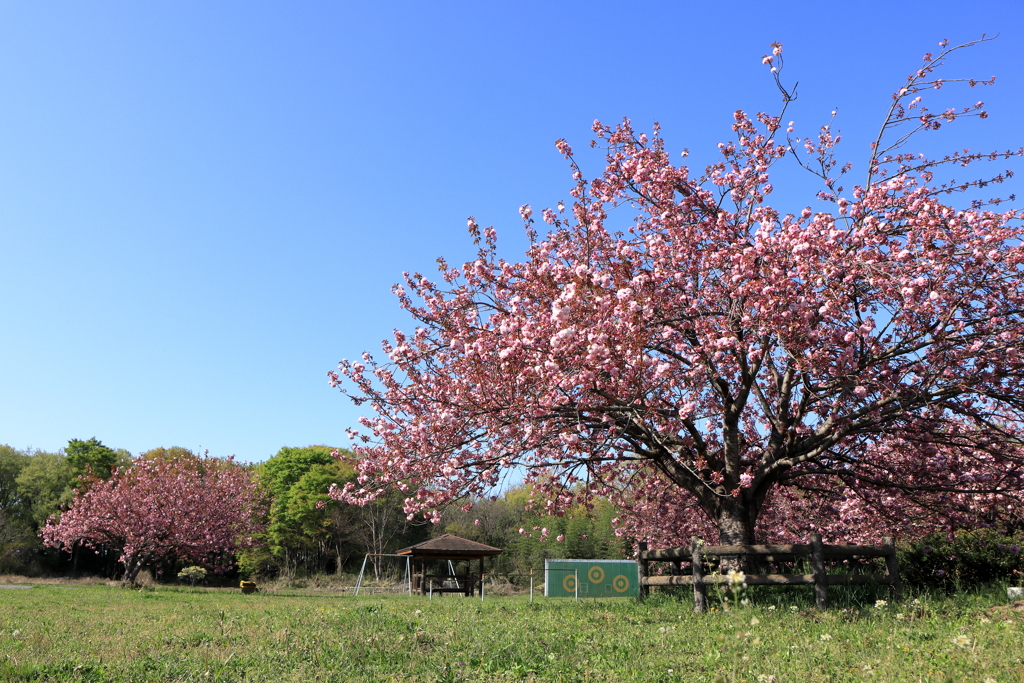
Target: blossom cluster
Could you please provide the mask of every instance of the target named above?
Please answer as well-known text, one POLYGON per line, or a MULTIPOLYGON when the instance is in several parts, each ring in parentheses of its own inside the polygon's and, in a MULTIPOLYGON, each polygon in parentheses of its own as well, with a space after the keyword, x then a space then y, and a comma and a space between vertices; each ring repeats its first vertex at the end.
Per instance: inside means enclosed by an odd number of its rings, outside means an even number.
MULTIPOLYGON (((605 173, 587 180, 564 139, 556 144, 573 169, 572 204, 540 212, 551 232, 538 237, 531 206, 519 209, 532 245, 521 263, 499 258, 495 231, 470 219, 468 228, 480 246, 477 258, 456 268, 440 258, 440 281, 409 273, 395 294, 417 325, 382 346, 387 360, 342 361, 330 382, 373 411, 355 432, 359 481, 331 494, 352 503, 368 502, 391 486, 406 491, 406 512, 431 515, 451 501, 486 493, 510 468, 523 468, 536 493, 532 507, 555 515, 604 495, 619 505, 621 533, 663 545, 687 543, 691 534, 731 542, 792 538, 814 531, 851 541, 882 532, 918 534, 979 519, 1020 518, 1024 480, 1024 401, 1024 235, 1017 211, 945 203, 950 186, 931 183, 944 161, 964 165, 981 157, 969 154, 938 160, 887 154, 883 143, 873 146, 868 183, 845 192, 832 154, 840 138, 829 126, 805 145, 815 162, 797 160, 825 183, 811 205, 787 211, 770 206, 772 166, 797 154, 798 140, 779 141, 783 117, 736 111, 731 124, 733 139, 718 146, 722 158, 699 174, 672 163, 657 125, 649 137, 626 120, 613 127, 594 122, 595 144, 607 150, 605 173), (624 233, 610 227, 611 211, 633 216, 624 233)), ((896 98, 883 132, 921 110, 920 87, 954 47, 927 62, 896 98)), ((780 85, 781 45, 763 59, 780 85)), ((977 107, 945 113, 945 121, 976 113, 977 107)))

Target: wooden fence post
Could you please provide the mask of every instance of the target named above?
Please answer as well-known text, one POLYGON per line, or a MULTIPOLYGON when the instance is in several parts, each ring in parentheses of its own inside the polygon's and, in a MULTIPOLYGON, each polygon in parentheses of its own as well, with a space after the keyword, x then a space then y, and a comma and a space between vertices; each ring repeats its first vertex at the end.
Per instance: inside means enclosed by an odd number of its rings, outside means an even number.
POLYGON ((696 537, 691 537, 691 553, 693 580, 694 604, 694 613, 703 613, 707 611, 707 597, 706 586, 704 580, 701 552, 702 542, 696 537))
POLYGON ((827 584, 824 561, 824 550, 821 534, 815 533, 810 535, 810 542, 812 549, 812 566, 814 581, 814 589, 816 606, 818 609, 825 610, 829 609, 829 604, 827 584))
POLYGON ((894 600, 899 602, 902 598, 902 588, 895 545, 892 537, 883 537, 883 546, 888 552, 885 557, 886 567, 886 571, 891 581, 891 588, 894 600))
POLYGON ((640 541, 638 544, 638 554, 637 558, 638 570, 638 598, 642 600, 649 596, 649 587, 644 583, 648 575, 648 561, 643 557, 643 553, 649 548, 647 542, 640 541))

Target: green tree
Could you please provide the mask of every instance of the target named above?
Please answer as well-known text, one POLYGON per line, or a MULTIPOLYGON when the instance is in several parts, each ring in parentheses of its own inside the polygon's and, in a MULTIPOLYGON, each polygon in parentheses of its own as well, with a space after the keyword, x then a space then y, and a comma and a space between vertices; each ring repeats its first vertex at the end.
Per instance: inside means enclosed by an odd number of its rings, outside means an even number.
POLYGON ((85 476, 90 474, 101 479, 109 479, 115 469, 126 461, 130 454, 122 449, 116 450, 104 445, 94 437, 86 441, 75 439, 69 440, 65 453, 73 477, 85 476))
POLYGON ((350 466, 336 460, 331 463, 313 466, 279 498, 277 508, 272 514, 270 538, 279 546, 285 543, 303 547, 322 562, 318 569, 322 570, 324 561, 333 556, 337 573, 341 572, 344 565, 356 548, 351 514, 345 514, 350 506, 345 506, 327 496, 327 492, 332 485, 340 486, 355 479, 355 472, 350 466))
MULTIPOLYGON (((339 574, 354 554, 387 552, 425 539, 427 531, 423 525, 410 525, 402 508, 402 496, 394 494, 363 507, 342 503, 329 497, 328 491, 332 485, 341 486, 356 479, 356 472, 350 464, 331 455, 335 448, 318 445, 305 447, 283 447, 273 456, 256 467, 259 480, 271 498, 267 529, 262 538, 263 546, 244 552, 238 561, 243 572, 250 575, 276 573, 291 577, 300 572, 322 572, 332 565, 339 574)), ((352 455, 343 449, 337 449, 344 455, 352 455)))
POLYGON ((264 541, 269 554, 256 548, 248 553, 241 563, 251 572, 263 572, 272 567, 292 577, 300 568, 322 572, 328 561, 333 560, 339 573, 351 552, 348 518, 338 512, 343 506, 326 496, 331 484, 342 485, 356 477, 353 468, 332 456, 332 447, 319 445, 304 447, 283 447, 273 456, 256 468, 259 479, 270 495, 271 501, 264 541))
POLYGON ((30 456, 8 445, 0 445, 0 572, 28 573, 33 552, 40 544, 25 514, 26 509, 17 485, 17 478, 25 467, 31 460, 30 456))
POLYGON ((25 519, 37 530, 42 527, 50 516, 59 512, 62 506, 70 502, 74 478, 71 466, 63 454, 38 451, 31 455, 27 464, 21 469, 16 478, 16 488, 25 519))
POLYGON ((334 462, 339 462, 331 454, 334 449, 323 445, 303 447, 283 447, 273 456, 257 467, 261 482, 269 488, 275 499, 282 496, 310 470, 314 465, 328 465, 334 462))
POLYGON ((29 456, 7 445, 0 445, 0 509, 10 514, 19 505, 19 499, 16 482, 17 477, 30 460, 29 456))

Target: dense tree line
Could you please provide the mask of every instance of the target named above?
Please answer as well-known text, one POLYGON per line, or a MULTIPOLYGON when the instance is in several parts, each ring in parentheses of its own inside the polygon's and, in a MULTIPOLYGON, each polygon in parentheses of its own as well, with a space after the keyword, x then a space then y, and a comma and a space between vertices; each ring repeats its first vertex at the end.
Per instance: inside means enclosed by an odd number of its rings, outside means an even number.
MULTIPOLYGON (((237 553, 237 567, 244 576, 291 579, 321 574, 344 574, 357 572, 366 554, 378 556, 447 532, 506 550, 490 563, 489 571, 518 581, 542 568, 545 558, 586 558, 623 557, 624 545, 612 532, 613 507, 600 500, 590 510, 582 506, 564 516, 549 516, 530 511, 531 489, 522 485, 495 497, 463 502, 444 511, 438 524, 409 522, 400 495, 391 495, 362 507, 342 503, 328 496, 329 488, 355 481, 355 469, 343 458, 336 458, 328 446, 283 447, 265 462, 241 467, 260 485, 267 510, 253 544, 237 553)), ((134 459, 127 450, 110 448, 93 437, 88 440, 73 439, 59 452, 20 450, 0 444, 0 572, 24 574, 97 574, 113 578, 123 576, 128 568, 118 561, 124 544, 95 542, 91 549, 70 541, 62 546, 70 553, 43 545, 41 537, 48 520, 61 518, 75 498, 75 492, 109 480, 119 468, 137 468, 139 462, 192 461, 199 457, 181 447, 151 449, 134 459)), ((160 578, 175 576, 180 562, 173 552, 154 557, 147 566, 160 578)))
POLYGON ((352 570, 366 553, 386 553, 427 538, 427 530, 422 526, 409 525, 398 498, 382 499, 373 505, 362 507, 343 504, 330 498, 327 493, 332 485, 341 486, 356 479, 354 469, 341 459, 331 456, 335 449, 325 446, 310 446, 305 448, 285 447, 266 461, 254 467, 254 473, 270 500, 266 530, 257 546, 242 553, 239 558, 240 570, 247 575, 290 578, 326 573, 341 574, 352 570))
MULTIPOLYGON (((365 556, 385 554, 446 532, 503 549, 505 552, 487 561, 487 572, 516 584, 526 585, 531 571, 540 572, 546 559, 576 558, 576 559, 629 558, 634 539, 617 536, 615 529, 621 511, 605 498, 552 514, 534 507, 542 498, 535 486, 519 485, 494 496, 463 500, 442 510, 437 524, 409 522, 400 495, 392 494, 363 507, 342 503, 328 495, 332 486, 342 487, 357 476, 346 451, 337 459, 328 446, 286 447, 259 465, 238 465, 223 459, 201 458, 185 448, 155 448, 133 459, 126 450, 109 448, 96 439, 70 441, 67 448, 55 453, 0 445, 0 573, 103 576, 130 579, 129 573, 140 568, 122 559, 125 541, 105 543, 94 533, 92 547, 88 547, 89 533, 81 531, 82 542, 58 544, 70 552, 44 547, 40 537, 48 520, 59 518, 74 500, 75 491, 106 486, 113 475, 131 480, 129 474, 139 463, 181 462, 208 463, 206 467, 228 467, 245 479, 258 483, 260 518, 247 520, 257 533, 226 555, 207 555, 208 565, 237 568, 237 574, 262 579, 302 580, 316 575, 351 575, 358 571, 365 556)), ((1024 539, 1011 528, 985 528, 951 537, 937 534, 901 546, 901 571, 908 583, 950 590, 992 580, 1019 578, 1024 570, 1024 539)), ((159 580, 173 580, 182 566, 203 554, 188 548, 154 554, 143 563, 159 580)), ((233 581, 237 578, 235 568, 218 576, 233 581)), ((183 498, 190 494, 187 488, 169 496, 183 498)))
MULTIPOLYGON (((238 561, 243 572, 250 575, 292 577, 329 573, 355 573, 366 555, 386 554, 446 532, 503 549, 507 552, 489 561, 489 572, 509 576, 514 582, 524 580, 532 569, 542 569, 545 558, 622 558, 626 550, 622 540, 615 536, 611 524, 616 512, 607 501, 598 501, 591 510, 582 506, 564 516, 549 516, 531 511, 531 489, 523 486, 510 489, 500 496, 463 501, 444 510, 438 524, 409 522, 401 497, 396 491, 363 507, 342 503, 327 494, 332 485, 340 488, 356 479, 356 471, 346 458, 331 457, 332 449, 323 445, 303 448, 284 448, 254 470, 271 499, 266 531, 259 546, 242 553, 238 561)), ((340 455, 351 457, 349 452, 341 450, 340 455)))
POLYGON ((111 472, 132 457, 128 451, 108 447, 94 437, 87 440, 71 439, 66 448, 56 453, 31 449, 19 450, 7 445, 0 445, 0 572, 34 573, 45 572, 72 572, 78 569, 99 573, 109 573, 114 565, 107 557, 86 558, 80 567, 78 554, 67 557, 53 550, 44 549, 38 535, 48 519, 70 503, 79 477, 87 475, 103 479, 109 478, 111 472))

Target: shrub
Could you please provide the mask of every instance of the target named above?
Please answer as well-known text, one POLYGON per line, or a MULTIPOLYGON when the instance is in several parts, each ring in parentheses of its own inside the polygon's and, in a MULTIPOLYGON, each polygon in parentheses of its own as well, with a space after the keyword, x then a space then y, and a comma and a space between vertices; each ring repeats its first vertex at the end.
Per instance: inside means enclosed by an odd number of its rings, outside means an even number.
POLYGON ((180 580, 188 580, 193 588, 197 582, 205 579, 207 572, 205 568, 197 566, 190 566, 181 570, 177 575, 180 580))
POLYGON ((904 581, 912 586, 941 589, 947 591, 973 587, 990 582, 1019 579, 1024 572, 1024 533, 1008 534, 993 530, 961 531, 952 538, 939 534, 934 534, 900 549, 899 554, 900 571, 904 581))

